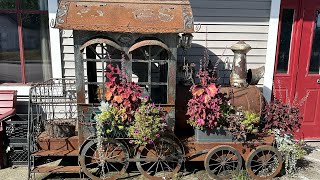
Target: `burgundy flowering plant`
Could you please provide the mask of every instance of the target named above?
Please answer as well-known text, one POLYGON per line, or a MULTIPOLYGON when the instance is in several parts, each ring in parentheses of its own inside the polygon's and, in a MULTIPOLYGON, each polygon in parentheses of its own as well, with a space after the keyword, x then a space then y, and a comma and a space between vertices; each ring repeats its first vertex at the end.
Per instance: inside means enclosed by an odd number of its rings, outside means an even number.
POLYGON ((219 125, 219 119, 223 117, 222 107, 224 104, 224 97, 222 93, 220 93, 220 87, 213 82, 214 80, 209 74, 208 70, 202 70, 200 67, 200 71, 197 73, 197 77, 201 80, 199 84, 191 86, 190 91, 192 94, 192 98, 188 101, 187 108, 187 115, 191 117, 187 121, 190 125, 196 128, 201 129, 207 128, 212 129, 219 125))

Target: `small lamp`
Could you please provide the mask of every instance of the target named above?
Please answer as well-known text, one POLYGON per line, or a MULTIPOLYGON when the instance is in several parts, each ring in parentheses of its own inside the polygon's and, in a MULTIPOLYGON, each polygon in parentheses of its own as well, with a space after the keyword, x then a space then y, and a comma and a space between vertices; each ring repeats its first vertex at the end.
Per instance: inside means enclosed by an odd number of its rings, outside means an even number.
POLYGON ((191 48, 191 47, 193 36, 191 33, 184 33, 183 35, 182 33, 181 40, 181 47, 185 50, 191 48))

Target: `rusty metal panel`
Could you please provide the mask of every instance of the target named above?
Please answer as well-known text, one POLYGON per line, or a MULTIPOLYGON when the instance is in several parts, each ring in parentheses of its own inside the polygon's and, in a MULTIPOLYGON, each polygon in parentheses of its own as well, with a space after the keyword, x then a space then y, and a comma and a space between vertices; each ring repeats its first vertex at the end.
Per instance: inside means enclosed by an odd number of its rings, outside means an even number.
POLYGON ((118 32, 140 33, 144 34, 163 33, 193 33, 193 19, 191 7, 188 0, 169 0, 165 1, 157 0, 148 1, 142 0, 76 0, 61 0, 59 4, 59 8, 57 12, 56 23, 55 27, 62 29, 84 30, 93 31, 118 32))

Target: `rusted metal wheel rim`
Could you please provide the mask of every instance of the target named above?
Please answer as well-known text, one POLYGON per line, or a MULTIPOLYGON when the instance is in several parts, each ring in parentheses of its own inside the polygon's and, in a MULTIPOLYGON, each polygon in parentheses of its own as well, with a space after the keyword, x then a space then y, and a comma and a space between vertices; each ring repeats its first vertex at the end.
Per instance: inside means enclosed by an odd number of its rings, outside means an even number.
POLYGON ((210 150, 206 156, 204 163, 205 168, 210 178, 215 179, 230 179, 234 173, 235 173, 241 169, 242 165, 242 156, 237 151, 237 150, 230 146, 225 145, 221 145, 214 148, 210 150))
POLYGON ((140 173, 148 179, 153 180, 159 180, 168 179, 172 178, 175 174, 177 174, 180 169, 183 162, 183 152, 180 146, 174 141, 168 138, 160 138, 155 140, 153 144, 149 144, 145 146, 140 147, 135 158, 139 160, 136 165, 140 173))
POLYGON ((265 179, 270 179, 276 176, 280 171, 282 167, 282 163, 283 163, 281 155, 278 150, 271 146, 265 145, 264 146, 260 146, 255 150, 250 153, 246 162, 246 169, 249 175, 254 179, 260 180, 265 179))
POLYGON ((79 157, 79 161, 81 166, 82 171, 91 179, 96 180, 115 180, 120 177, 125 173, 127 168, 129 164, 129 154, 127 149, 122 143, 117 140, 113 139, 104 139, 102 143, 103 149, 103 157, 99 157, 99 153, 97 149, 97 138, 88 142, 83 148, 79 157))

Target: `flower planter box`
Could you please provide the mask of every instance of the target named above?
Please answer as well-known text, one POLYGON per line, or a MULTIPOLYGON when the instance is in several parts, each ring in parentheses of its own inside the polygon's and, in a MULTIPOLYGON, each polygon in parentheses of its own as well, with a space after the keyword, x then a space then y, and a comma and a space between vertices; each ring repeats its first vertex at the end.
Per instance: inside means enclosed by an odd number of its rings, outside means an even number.
POLYGON ((223 128, 217 128, 213 129, 207 129, 203 130, 195 129, 195 140, 198 142, 233 142, 234 140, 232 134, 223 128))

